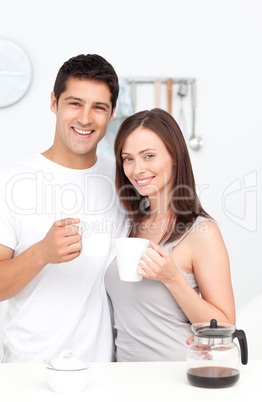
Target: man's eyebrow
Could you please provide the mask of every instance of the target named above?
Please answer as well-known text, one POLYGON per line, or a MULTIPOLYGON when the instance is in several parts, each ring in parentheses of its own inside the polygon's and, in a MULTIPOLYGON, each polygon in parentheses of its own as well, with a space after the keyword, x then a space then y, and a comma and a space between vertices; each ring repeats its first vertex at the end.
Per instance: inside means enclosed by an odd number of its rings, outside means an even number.
POLYGON ((85 103, 84 99, 72 96, 69 96, 64 99, 66 100, 72 100, 79 101, 85 103))

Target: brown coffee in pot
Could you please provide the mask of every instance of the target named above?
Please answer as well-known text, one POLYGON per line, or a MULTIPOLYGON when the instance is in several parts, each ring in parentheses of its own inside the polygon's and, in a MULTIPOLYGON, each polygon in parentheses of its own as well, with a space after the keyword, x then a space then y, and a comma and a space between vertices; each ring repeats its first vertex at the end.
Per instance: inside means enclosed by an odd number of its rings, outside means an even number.
POLYGON ((200 387, 213 388, 219 388, 231 386, 237 382, 239 378, 239 374, 240 374, 238 370, 224 367, 200 367, 196 368, 192 368, 187 371, 187 376, 188 380, 192 385, 200 387))

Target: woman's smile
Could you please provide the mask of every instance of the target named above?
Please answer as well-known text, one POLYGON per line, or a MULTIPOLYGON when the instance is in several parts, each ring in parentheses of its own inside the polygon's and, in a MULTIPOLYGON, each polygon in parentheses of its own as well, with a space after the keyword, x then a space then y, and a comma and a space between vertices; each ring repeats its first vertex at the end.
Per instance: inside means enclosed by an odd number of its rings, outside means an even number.
POLYGON ((146 186, 150 183, 151 183, 155 176, 150 176, 152 177, 138 179, 134 179, 138 186, 141 187, 146 186))

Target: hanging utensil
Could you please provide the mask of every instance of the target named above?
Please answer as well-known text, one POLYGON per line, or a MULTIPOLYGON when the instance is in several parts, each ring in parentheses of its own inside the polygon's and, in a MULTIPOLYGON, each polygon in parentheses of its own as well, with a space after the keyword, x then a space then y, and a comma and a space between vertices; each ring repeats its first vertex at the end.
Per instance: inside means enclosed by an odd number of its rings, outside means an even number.
POLYGON ((178 118, 178 122, 181 130, 184 136, 185 138, 187 133, 185 114, 184 115, 183 99, 187 96, 188 90, 188 84, 185 82, 181 81, 179 87, 178 93, 177 94, 180 98, 180 108, 178 118))
POLYGON ((173 79, 169 78, 166 82, 167 86, 167 96, 168 110, 168 114, 169 112, 172 116, 172 99, 173 83, 173 79))
POLYGON ((155 106, 156 108, 160 108, 161 102, 161 80, 160 78, 156 78, 155 81, 155 106))
POLYGON ((132 112, 133 114, 136 113, 136 85, 135 80, 132 80, 131 85, 131 98, 132 110, 133 108, 132 112))
POLYGON ((203 141, 201 137, 195 135, 195 120, 196 100, 196 84, 194 81, 191 85, 191 92, 192 112, 192 134, 189 140, 189 144, 192 149, 195 150, 199 150, 203 144, 203 141))

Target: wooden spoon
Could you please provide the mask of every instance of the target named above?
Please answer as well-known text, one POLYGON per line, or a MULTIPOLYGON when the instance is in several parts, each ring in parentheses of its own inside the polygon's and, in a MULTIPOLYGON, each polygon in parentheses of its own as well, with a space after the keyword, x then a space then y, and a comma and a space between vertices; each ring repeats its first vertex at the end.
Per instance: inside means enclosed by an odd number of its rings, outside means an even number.
POLYGON ((167 86, 167 93, 168 109, 168 114, 169 112, 172 116, 172 99, 173 83, 173 79, 169 78, 166 82, 167 86))

